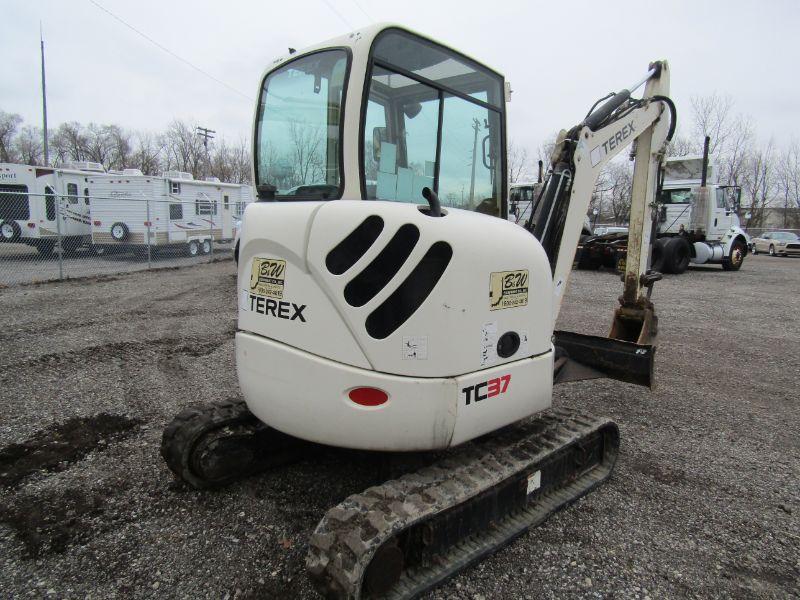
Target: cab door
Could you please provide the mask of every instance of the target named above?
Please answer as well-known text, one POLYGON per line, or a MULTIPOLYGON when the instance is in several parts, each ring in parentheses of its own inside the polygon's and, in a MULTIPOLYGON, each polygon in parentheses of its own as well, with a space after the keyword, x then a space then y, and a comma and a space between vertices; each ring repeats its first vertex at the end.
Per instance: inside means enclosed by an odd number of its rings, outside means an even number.
POLYGON ((714 239, 720 239, 733 225, 734 215, 733 208, 730 204, 724 188, 720 187, 713 187, 710 200, 712 204, 709 227, 709 231, 714 239))
POLYGON ((89 234, 89 221, 86 213, 84 201, 79 186, 81 182, 79 177, 65 177, 62 181, 62 195, 58 198, 59 202, 59 214, 61 222, 61 234, 66 237, 85 235, 89 234))
POLYGON ((223 189, 221 193, 222 195, 221 221, 222 231, 221 237, 224 239, 229 239, 233 237, 232 229, 233 221, 232 213, 233 209, 233 203, 236 199, 235 197, 232 203, 232 195, 229 190, 223 189))

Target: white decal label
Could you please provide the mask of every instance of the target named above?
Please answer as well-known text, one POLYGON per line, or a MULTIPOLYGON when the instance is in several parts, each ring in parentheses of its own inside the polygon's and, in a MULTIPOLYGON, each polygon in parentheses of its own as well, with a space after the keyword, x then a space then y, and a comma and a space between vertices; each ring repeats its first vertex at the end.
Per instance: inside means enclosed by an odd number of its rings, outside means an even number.
POLYGON ((526 306, 528 302, 528 283, 529 275, 528 270, 518 270, 516 271, 492 272, 490 278, 490 311, 499 310, 523 306, 526 306))
POLYGON ((250 283, 250 293, 261 296, 270 298, 279 299, 283 298, 286 271, 286 264, 285 260, 269 258, 254 258, 252 264, 250 283))
POLYGON ((527 490, 526 494, 529 495, 541 487, 541 471, 537 471, 528 476, 527 483, 527 490))
POLYGON ((428 356, 427 336, 403 336, 403 360, 427 360, 428 356))
POLYGON ((244 289, 246 290, 242 290, 240 308, 245 311, 249 310, 248 309, 249 301, 249 294, 248 290, 244 289))
POLYGON ((497 322, 488 322, 483 325, 481 332, 481 357, 480 361, 481 367, 498 361, 497 350, 497 333, 498 329, 497 322))

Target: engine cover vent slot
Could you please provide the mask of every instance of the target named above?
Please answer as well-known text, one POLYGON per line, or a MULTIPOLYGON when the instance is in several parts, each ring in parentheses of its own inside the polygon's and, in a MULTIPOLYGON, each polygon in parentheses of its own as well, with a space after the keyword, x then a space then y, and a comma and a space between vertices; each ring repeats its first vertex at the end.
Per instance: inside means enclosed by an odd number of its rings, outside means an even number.
POLYGON ((345 300, 352 306, 359 307, 365 305, 381 291, 397 273, 406 261, 415 247, 420 236, 419 230, 415 225, 407 224, 399 228, 392 238, 384 248, 366 268, 347 284, 344 290, 345 300))
POLYGON ((411 317, 431 293, 448 266, 453 254, 451 246, 447 242, 439 241, 432 245, 417 265, 395 291, 366 318, 366 329, 370 336, 377 339, 383 339, 389 336, 411 317))
POLYGON ((326 255, 326 266, 329 272, 335 275, 341 275, 351 268, 368 250, 379 236, 383 229, 384 225, 383 219, 375 214, 368 217, 335 247, 326 255))

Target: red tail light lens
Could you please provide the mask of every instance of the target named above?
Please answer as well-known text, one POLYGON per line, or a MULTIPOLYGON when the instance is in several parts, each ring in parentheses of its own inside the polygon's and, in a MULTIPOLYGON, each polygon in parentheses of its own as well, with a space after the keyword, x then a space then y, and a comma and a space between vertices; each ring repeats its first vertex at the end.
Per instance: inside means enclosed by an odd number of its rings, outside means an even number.
POLYGON ((32 222, 28 222, 30 223, 27 223, 27 227, 32 229, 36 227, 36 224, 32 222))
POLYGON ((95 220, 93 223, 93 225, 97 227, 101 226, 101 221, 95 220))
POLYGON ((380 389, 368 387, 362 387, 351 390, 348 395, 350 399, 355 403, 362 406, 378 406, 383 404, 388 401, 388 394, 380 389))

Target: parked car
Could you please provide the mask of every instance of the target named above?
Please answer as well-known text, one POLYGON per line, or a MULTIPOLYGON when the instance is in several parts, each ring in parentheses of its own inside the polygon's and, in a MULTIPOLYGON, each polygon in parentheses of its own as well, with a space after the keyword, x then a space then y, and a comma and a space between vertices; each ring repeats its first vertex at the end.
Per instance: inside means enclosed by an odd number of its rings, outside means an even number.
POLYGON ((772 256, 785 255, 800 255, 800 238, 797 234, 787 231, 775 231, 771 232, 767 232, 758 237, 752 238, 752 253, 756 254, 760 252, 765 252, 772 256))
POLYGON ((594 235, 603 235, 613 233, 628 233, 628 227, 622 226, 599 226, 594 228, 594 235))

